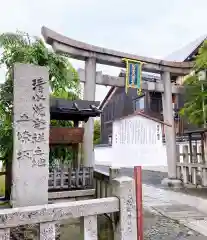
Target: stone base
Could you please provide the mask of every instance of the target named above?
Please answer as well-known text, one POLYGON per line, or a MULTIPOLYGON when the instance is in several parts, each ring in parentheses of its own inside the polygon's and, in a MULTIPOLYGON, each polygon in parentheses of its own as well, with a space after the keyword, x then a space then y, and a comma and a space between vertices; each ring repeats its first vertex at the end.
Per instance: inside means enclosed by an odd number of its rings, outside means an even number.
POLYGON ((183 186, 182 181, 178 179, 174 179, 164 178, 161 183, 162 185, 166 187, 177 188, 182 188, 183 186))

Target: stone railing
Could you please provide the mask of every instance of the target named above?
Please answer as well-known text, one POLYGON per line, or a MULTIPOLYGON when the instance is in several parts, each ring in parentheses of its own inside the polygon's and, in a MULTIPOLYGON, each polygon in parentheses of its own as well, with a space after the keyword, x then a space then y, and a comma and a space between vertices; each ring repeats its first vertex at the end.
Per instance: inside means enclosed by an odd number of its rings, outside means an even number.
POLYGON ((189 186, 195 186, 206 187, 207 185, 207 164, 205 161, 205 157, 204 148, 201 143, 201 141, 193 141, 192 144, 183 144, 178 146, 178 151, 177 174, 177 178, 182 180, 184 185, 189 186))
POLYGON ((59 221, 71 218, 80 218, 82 227, 81 231, 85 240, 98 240, 97 225, 97 215, 102 214, 106 214, 117 213, 117 219, 114 231, 115 239, 132 240, 137 239, 136 220, 136 204, 134 190, 134 180, 128 177, 118 177, 112 180, 112 189, 111 193, 113 197, 95 199, 72 202, 67 202, 52 204, 17 208, 5 209, 0 212, 0 239, 5 240, 10 240, 10 228, 26 225, 40 224, 38 236, 40 240, 55 240, 56 232, 55 226, 59 221))
MULTIPOLYGON (((120 168, 118 167, 107 167, 105 168, 109 170, 107 171, 105 170, 101 171, 97 169, 94 170, 94 181, 96 192, 96 197, 98 198, 111 197, 113 193, 113 185, 114 179, 120 178, 123 174, 120 173, 120 168)), ((133 186, 133 189, 135 189, 135 186, 133 186)), ((133 183, 134 185, 134 182, 133 183)))
POLYGON ((96 170, 94 172, 94 177, 96 193, 96 198, 101 198, 108 197, 112 196, 112 180, 116 178, 119 174, 119 169, 117 168, 109 168, 109 173, 105 172, 100 172, 102 171, 96 170))

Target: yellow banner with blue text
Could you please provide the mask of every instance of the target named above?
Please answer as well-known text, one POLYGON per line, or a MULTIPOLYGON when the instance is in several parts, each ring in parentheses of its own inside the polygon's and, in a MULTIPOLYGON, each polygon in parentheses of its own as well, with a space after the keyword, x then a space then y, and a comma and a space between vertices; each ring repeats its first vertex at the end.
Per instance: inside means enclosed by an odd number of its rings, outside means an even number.
POLYGON ((126 93, 128 92, 128 88, 137 88, 137 94, 140 95, 142 91, 141 85, 142 81, 142 68, 143 62, 142 62, 135 60, 124 58, 123 61, 125 61, 126 65, 126 74, 125 85, 125 89, 126 93))

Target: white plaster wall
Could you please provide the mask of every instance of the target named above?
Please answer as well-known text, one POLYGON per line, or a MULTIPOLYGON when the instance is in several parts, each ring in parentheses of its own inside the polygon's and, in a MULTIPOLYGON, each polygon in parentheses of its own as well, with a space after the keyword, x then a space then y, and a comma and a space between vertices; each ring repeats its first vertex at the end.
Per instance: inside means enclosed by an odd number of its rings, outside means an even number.
POLYGON ((143 166, 149 167, 160 166, 167 166, 167 162, 166 149, 162 142, 161 124, 149 119, 143 117, 139 115, 115 121, 113 124, 113 140, 111 148, 107 147, 95 148, 95 160, 96 164, 113 165, 118 166, 124 167, 143 166))
POLYGON ((113 162, 113 148, 108 146, 109 147, 95 147, 94 151, 95 157, 95 164, 100 165, 102 165, 111 166, 113 162))
MULTIPOLYGON (((111 165, 122 166, 126 166, 126 164, 119 161, 116 161, 116 158, 112 157, 115 153, 114 152, 114 148, 112 147, 99 147, 95 148, 95 160, 96 164, 100 165, 113 166, 111 165)), ((145 169, 157 171, 167 172, 166 155, 163 155, 166 150, 166 145, 164 144, 162 148, 164 148, 163 149, 159 155, 159 158, 157 163, 155 165, 153 162, 151 166, 148 161, 146 163, 145 161, 141 162, 143 169, 145 169)), ((182 142, 176 144, 179 145, 179 152, 182 153, 183 153, 183 148, 184 146, 188 146, 188 152, 190 152, 189 143, 190 142, 182 142)), ((197 146, 197 152, 201 152, 201 142, 199 141, 197 141, 197 145, 195 141, 192 141, 192 145, 195 146, 197 146)), ((181 164, 183 162, 183 158, 181 155, 180 160, 181 164)), ((201 156, 197 158, 200 163, 200 161, 202 162, 201 156)), ((129 166, 127 165, 129 167, 133 167, 134 165, 135 164, 130 165, 129 163, 129 166)), ((131 153, 128 155, 131 156, 131 153)), ((118 154, 121 155, 121 154, 122 153, 118 154)))

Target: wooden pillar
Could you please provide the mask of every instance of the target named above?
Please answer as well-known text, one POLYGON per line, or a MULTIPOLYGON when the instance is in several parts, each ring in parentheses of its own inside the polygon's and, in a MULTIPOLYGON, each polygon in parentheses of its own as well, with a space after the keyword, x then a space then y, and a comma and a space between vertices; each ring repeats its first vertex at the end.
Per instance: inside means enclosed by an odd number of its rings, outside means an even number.
MULTIPOLYGON (((84 86, 84 100, 95 101, 96 78, 96 59, 94 58, 87 58, 85 62, 85 81, 86 79, 84 86)), ((94 165, 94 157, 93 140, 94 122, 93 118, 89 118, 89 120, 84 125, 84 135, 83 148, 84 154, 83 165, 89 167, 93 167, 94 165)))
MULTIPOLYGON (((72 145, 73 157, 72 162, 73 160, 73 162, 72 166, 76 168, 77 168, 81 167, 79 166, 78 155, 79 147, 79 143, 76 143, 72 145)), ((79 124, 79 123, 78 121, 74 121, 74 127, 77 128, 79 124)))
POLYGON ((6 174, 5 175, 5 200, 8 200, 9 202, 11 193, 12 177, 12 157, 9 156, 6 163, 5 170, 6 174))

